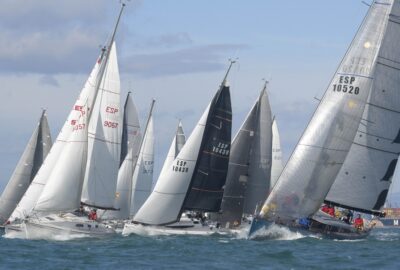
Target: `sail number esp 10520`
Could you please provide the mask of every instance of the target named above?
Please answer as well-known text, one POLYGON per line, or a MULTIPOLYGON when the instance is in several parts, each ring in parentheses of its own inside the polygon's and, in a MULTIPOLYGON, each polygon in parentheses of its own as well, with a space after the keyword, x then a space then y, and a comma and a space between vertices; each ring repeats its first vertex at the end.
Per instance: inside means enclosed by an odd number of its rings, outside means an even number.
POLYGON ((356 82, 356 78, 352 76, 340 76, 339 79, 339 83, 335 84, 333 84, 333 91, 336 92, 340 92, 357 95, 359 94, 360 90, 358 86, 356 86, 352 85, 356 82))

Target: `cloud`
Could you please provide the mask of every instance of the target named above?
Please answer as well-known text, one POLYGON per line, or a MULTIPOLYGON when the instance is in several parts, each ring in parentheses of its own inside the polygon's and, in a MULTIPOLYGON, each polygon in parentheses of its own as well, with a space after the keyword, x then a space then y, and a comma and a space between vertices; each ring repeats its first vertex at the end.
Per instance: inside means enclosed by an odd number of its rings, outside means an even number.
POLYGON ((57 87, 59 87, 60 86, 57 80, 54 76, 49 75, 45 75, 43 76, 39 79, 39 83, 52 86, 57 87))
POLYGON ((182 32, 183 33, 178 33, 162 35, 157 37, 153 37, 147 38, 148 39, 144 42, 143 46, 147 47, 151 46, 152 47, 163 47, 170 48, 182 45, 192 44, 193 40, 192 39, 188 33, 184 33, 182 32))
POLYGON ((147 54, 139 54, 126 57, 121 60, 121 71, 137 74, 146 77, 166 76, 171 75, 205 72, 215 71, 223 69, 226 65, 226 61, 222 64, 222 60, 227 60, 231 55, 235 51, 248 48, 248 45, 238 44, 216 44, 214 45, 210 45, 198 46, 177 50, 170 52, 147 54))

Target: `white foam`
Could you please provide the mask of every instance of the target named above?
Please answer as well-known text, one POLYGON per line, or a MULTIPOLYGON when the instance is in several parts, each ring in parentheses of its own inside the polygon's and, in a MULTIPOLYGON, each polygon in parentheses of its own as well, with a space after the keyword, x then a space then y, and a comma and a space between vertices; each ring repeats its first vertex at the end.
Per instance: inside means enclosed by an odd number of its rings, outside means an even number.
POLYGON ((252 239, 260 239, 281 240, 295 240, 307 237, 315 237, 317 236, 309 235, 304 235, 301 233, 297 231, 296 232, 292 231, 286 227, 274 224, 270 225, 264 229, 260 229, 253 234, 251 238, 252 239))

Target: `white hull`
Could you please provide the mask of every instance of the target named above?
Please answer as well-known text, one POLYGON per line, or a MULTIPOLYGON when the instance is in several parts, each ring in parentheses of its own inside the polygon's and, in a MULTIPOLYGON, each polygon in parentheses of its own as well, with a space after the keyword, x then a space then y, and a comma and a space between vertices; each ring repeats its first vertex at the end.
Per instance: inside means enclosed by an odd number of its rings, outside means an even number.
POLYGON ((205 226, 202 225, 186 227, 182 227, 176 226, 177 227, 163 226, 148 226, 139 224, 127 223, 124 227, 122 234, 125 235, 133 234, 150 236, 155 235, 201 235, 205 236, 210 235, 217 233, 224 233, 216 228, 212 226, 205 225, 205 226))
POLYGON ((99 238, 115 234, 115 230, 110 227, 110 226, 102 224, 96 221, 89 220, 85 217, 80 217, 72 215, 61 216, 55 215, 42 218, 33 218, 26 220, 20 224, 14 224, 6 225, 5 229, 6 237, 11 238, 33 239, 56 240, 66 240, 75 238, 92 237, 99 238))

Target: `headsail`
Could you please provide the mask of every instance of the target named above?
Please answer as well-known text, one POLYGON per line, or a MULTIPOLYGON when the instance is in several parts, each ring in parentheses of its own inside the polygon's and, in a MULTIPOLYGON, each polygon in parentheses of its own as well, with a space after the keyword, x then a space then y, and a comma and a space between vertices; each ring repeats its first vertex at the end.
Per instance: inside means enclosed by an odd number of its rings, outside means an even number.
POLYGON ((65 145, 56 163, 53 168, 48 180, 34 208, 34 211, 41 212, 63 212, 72 211, 79 208, 83 176, 85 169, 85 163, 87 152, 87 108, 86 106, 81 109, 81 115, 75 124, 72 128, 72 132, 65 145))
POLYGON ((155 100, 152 100, 150 111, 144 133, 142 142, 140 148, 139 155, 135 167, 132 180, 132 192, 130 212, 130 216, 134 216, 138 210, 143 204, 150 195, 153 181, 154 155, 154 136, 153 115, 153 111, 155 100))
MULTIPOLYGON (((172 165, 164 174, 160 175, 155 187, 150 196, 134 217, 134 221, 141 223, 155 225, 161 225, 171 223, 179 220, 183 207, 184 201, 192 180, 198 174, 200 169, 198 165, 200 155, 208 155, 210 163, 203 173, 209 173, 211 168, 215 168, 216 165, 221 165, 227 169, 228 163, 228 159, 223 159, 222 164, 219 162, 222 157, 229 156, 230 146, 230 134, 231 118, 230 97, 229 88, 226 84, 226 76, 223 83, 210 104, 206 109, 187 141, 177 156, 172 165), (218 132, 228 133, 229 130, 229 138, 226 136, 221 136, 224 142, 220 141, 218 132), (214 134, 216 141, 212 140, 214 134), (215 142, 212 146, 210 142, 215 142), (227 143, 224 139, 228 139, 227 143)), ((222 195, 221 187, 216 186, 215 192, 216 196, 209 201, 214 205, 218 203, 218 209, 222 195)), ((226 173, 223 175, 222 171, 220 171, 218 176, 226 178, 226 173)), ((214 174, 212 171, 210 176, 214 174)))
POLYGON ((115 219, 119 220, 128 219, 129 217, 131 203, 132 185, 132 179, 135 166, 138 157, 141 140, 141 135, 138 114, 135 106, 128 93, 124 108, 124 119, 123 130, 126 135, 122 137, 122 142, 121 144, 127 147, 126 155, 119 169, 118 176, 117 186, 114 205, 118 211, 105 211, 104 214, 100 214, 102 219, 115 219))
POLYGON ((29 186, 46 157, 52 146, 52 141, 45 111, 43 111, 40 120, 29 141, 12 175, 0 198, 0 224, 4 224, 9 218, 29 186))
POLYGON ((378 54, 370 97, 364 111, 363 117, 349 153, 332 187, 325 200, 338 205, 363 211, 380 210, 384 205, 400 152, 400 94, 398 88, 400 84, 400 45, 400 5, 399 1, 394 1, 389 17, 385 35, 378 54))
POLYGON ((271 178, 270 191, 274 187, 278 179, 278 178, 282 172, 284 166, 283 165, 283 157, 281 145, 280 140, 280 136, 277 124, 276 118, 274 116, 273 120, 272 129, 272 157, 271 174, 271 178))
POLYGON ((64 148, 69 137, 72 132, 73 128, 80 116, 82 108, 94 98, 96 81, 99 73, 100 63, 100 59, 102 59, 104 55, 104 50, 92 70, 71 111, 47 157, 28 189, 25 193, 11 217, 12 220, 19 218, 24 218, 25 216, 30 214, 40 195, 56 163, 64 148))
POLYGON ((367 15, 341 63, 310 122, 261 211, 260 215, 272 220, 279 219, 284 222, 290 222, 293 218, 308 217, 317 211, 323 201, 335 179, 350 149, 353 139, 357 132, 370 91, 375 70, 375 62, 387 23, 391 6, 375 1, 371 6, 367 15))

